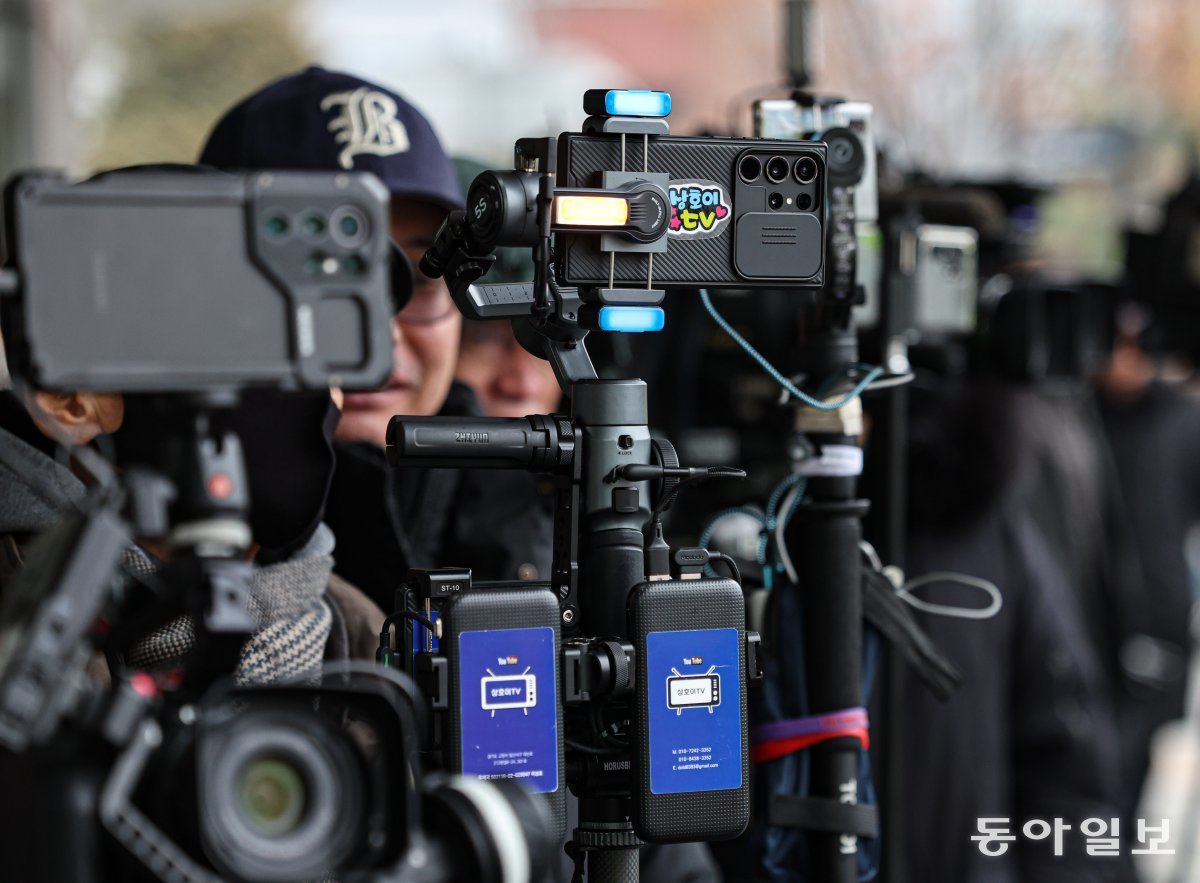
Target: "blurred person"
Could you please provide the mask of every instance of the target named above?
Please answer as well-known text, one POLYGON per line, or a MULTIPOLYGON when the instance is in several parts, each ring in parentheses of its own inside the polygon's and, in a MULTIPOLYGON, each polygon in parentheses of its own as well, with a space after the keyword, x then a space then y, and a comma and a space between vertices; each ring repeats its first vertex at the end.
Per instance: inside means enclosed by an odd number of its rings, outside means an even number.
POLYGON ((464 321, 456 377, 475 391, 486 415, 500 417, 521 417, 533 414, 549 414, 558 411, 562 396, 558 382, 548 362, 529 353, 517 341, 510 322, 506 320, 490 321, 464 321))
MULTIPOLYGON (((242 443, 250 504, 247 520, 254 543, 248 553, 256 561, 246 580, 247 607, 255 626, 241 646, 230 676, 240 685, 316 679, 325 661, 372 660, 384 614, 361 593, 332 573, 333 534, 321 521, 321 509, 332 468, 332 404, 328 394, 286 394, 256 389, 231 411, 213 416, 212 426, 235 430, 242 443)), ((75 510, 84 499, 90 475, 60 448, 102 444, 119 468, 151 461, 172 439, 159 407, 164 397, 84 391, 0 390, 0 605, 26 567, 38 535, 75 510)), ((4 880, 47 880, 46 856, 36 848, 39 832, 62 828, 64 797, 77 803, 69 831, 84 835, 78 846, 87 850, 89 836, 79 823, 98 785, 88 773, 89 742, 69 725, 61 734, 65 740, 46 756, 37 745, 19 754, 0 749, 0 776, 10 798, 0 803, 4 880), (83 766, 62 765, 57 752, 73 744, 83 766), (46 757, 52 757, 65 778, 47 777, 46 757)), ((190 614, 179 615, 158 626, 137 628, 142 609, 130 609, 130 618, 112 623, 129 637, 113 632, 104 653, 91 653, 86 674, 97 685, 109 685, 114 674, 142 671, 170 675, 200 661, 196 625, 190 614)), ((131 583, 149 582, 170 556, 168 544, 157 540, 130 543, 123 551, 119 566, 131 583)))
MULTIPOLYGON (((917 613, 917 619, 965 677, 958 692, 943 705, 914 681, 909 670, 900 672, 902 719, 886 733, 889 755, 904 758, 898 781, 904 813, 891 830, 899 831, 903 879, 982 883, 1128 882, 1132 873, 1124 859, 1098 859, 1084 853, 1079 826, 1085 819, 1119 817, 1118 744, 1106 675, 1060 555, 1034 518, 1035 499, 1029 484, 1040 482, 1041 465, 1027 435, 1022 396, 996 382, 922 374, 911 388, 910 422, 908 576, 950 571, 988 580, 998 588, 1004 603, 995 617, 978 622, 917 613), (974 840, 981 818, 1005 819, 1016 839, 1002 856, 985 855, 974 840), (1060 819, 1072 829, 1060 857, 1049 843, 1022 838, 1022 825, 1031 818, 1060 819)), ((983 607, 962 589, 937 583, 921 593, 927 601, 983 607)))
POLYGON ((464 469, 389 469, 384 453, 386 430, 392 416, 484 416, 477 397, 468 387, 454 380, 462 321, 443 279, 425 279, 416 267, 449 211, 463 208, 462 192, 451 164, 427 118, 395 92, 357 77, 314 66, 265 86, 236 105, 215 126, 203 150, 200 162, 223 168, 366 171, 376 174, 391 193, 391 235, 415 267, 415 293, 394 320, 395 366, 387 386, 379 391, 347 393, 336 437, 338 461, 326 509, 338 543, 337 572, 364 588, 383 608, 392 608, 395 591, 411 567, 470 566, 476 579, 533 579, 549 577, 552 517, 544 508, 525 505, 528 494, 511 492, 529 484, 526 473, 464 469))
MULTIPOLYGON (((255 543, 251 550, 256 562, 248 587, 249 605, 258 627, 244 645, 235 675, 240 681, 259 683, 314 674, 324 659, 372 659, 383 612, 350 584, 332 574, 333 533, 320 520, 332 464, 332 405, 328 395, 295 395, 259 390, 247 392, 238 407, 214 418, 214 424, 236 431, 243 445, 250 509, 247 520, 255 543)), ((59 457, 60 445, 86 446, 106 435, 117 466, 150 462, 169 436, 159 397, 83 391, 0 390, 0 597, 24 567, 30 545, 38 534, 75 509, 86 493, 88 475, 72 460, 59 457)), ((126 666, 157 670, 182 665, 195 643, 195 627, 185 615, 121 648, 126 666)), ((166 546, 152 542, 127 547, 122 566, 134 578, 148 576, 160 567, 166 546)), ((93 663, 92 673, 102 679, 108 675, 103 663, 93 663)))
POLYGON ((443 280, 424 277, 417 267, 449 210, 462 207, 462 197, 450 166, 431 126, 418 111, 393 92, 360 79, 314 66, 268 85, 237 104, 212 128, 199 162, 221 168, 351 171, 375 173, 391 193, 390 234, 414 268, 414 290, 411 298, 393 322, 394 368, 385 386, 379 390, 346 393, 336 438, 348 442, 368 442, 382 449, 390 419, 397 414, 430 416, 442 410, 451 391, 461 319, 443 280))
POLYGON ((1143 346, 1155 333, 1148 314, 1136 304, 1125 304, 1118 311, 1112 357, 1095 378, 1099 412, 1115 469, 1117 486, 1134 541, 1129 558, 1138 569, 1138 592, 1126 592, 1115 598, 1114 633, 1115 702, 1120 726, 1125 783, 1123 805, 1129 817, 1135 812, 1148 769, 1151 740, 1160 725, 1183 716, 1190 656, 1194 649, 1188 625, 1197 598, 1185 554, 1188 533, 1200 520, 1200 404, 1158 378, 1156 365, 1143 346))

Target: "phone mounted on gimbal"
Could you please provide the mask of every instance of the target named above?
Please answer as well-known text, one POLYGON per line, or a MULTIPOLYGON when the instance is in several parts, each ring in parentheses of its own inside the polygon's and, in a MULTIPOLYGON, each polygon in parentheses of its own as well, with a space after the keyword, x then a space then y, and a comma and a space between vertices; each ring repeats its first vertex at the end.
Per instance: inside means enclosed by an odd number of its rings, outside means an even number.
POLYGON ((650 437, 644 382, 598 379, 584 344, 589 331, 655 331, 665 323, 661 305, 667 288, 770 287, 812 292, 826 285, 826 148, 821 142, 671 137, 664 118, 671 105, 666 93, 595 90, 586 94, 584 133, 517 141, 515 170, 482 172, 469 188, 466 211, 451 214, 420 266, 425 275, 445 277, 459 310, 469 319, 511 319, 518 341, 531 353, 550 360, 572 413, 509 419, 392 418, 387 437, 389 461, 395 466, 529 469, 551 475, 559 488, 551 581, 547 584, 488 586, 458 572, 451 591, 430 590, 447 571, 414 571, 398 599, 396 618, 414 621, 401 652, 384 639, 380 659, 412 667, 446 717, 441 734, 445 763, 491 777, 516 776, 547 794, 561 824, 565 784, 580 798, 580 822, 573 835, 574 855, 587 854, 589 880, 636 879, 638 844, 735 837, 750 819, 747 681, 757 676, 756 636, 746 630, 743 594, 737 580, 711 578, 671 560, 659 519, 685 481, 712 475, 712 470, 682 467, 669 441, 650 437), (531 248, 535 265, 533 285, 479 285, 500 245, 531 248), (561 714, 542 713, 542 704, 561 705, 561 714))

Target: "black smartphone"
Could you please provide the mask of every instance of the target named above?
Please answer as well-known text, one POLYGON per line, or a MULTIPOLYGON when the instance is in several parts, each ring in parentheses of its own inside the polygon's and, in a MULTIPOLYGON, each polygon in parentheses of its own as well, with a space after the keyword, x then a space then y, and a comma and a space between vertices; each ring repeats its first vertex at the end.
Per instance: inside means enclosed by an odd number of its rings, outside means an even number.
POLYGON ((38 172, 13 179, 5 190, 5 262, 16 285, 0 286, 0 317, 13 373, 43 389, 171 392, 254 386, 284 389, 367 388, 383 384, 392 366, 387 189, 374 176, 358 173, 268 172, 240 175, 194 169, 163 171, 137 168, 107 173, 79 184, 38 172))
POLYGON ((674 288, 819 287, 824 283, 826 152, 824 143, 774 140, 661 136, 621 136, 610 134, 566 134, 559 139, 558 184, 563 187, 602 187, 605 172, 666 174, 672 214, 665 253, 602 252, 599 236, 557 233, 557 270, 559 281, 570 286, 609 285, 674 288))

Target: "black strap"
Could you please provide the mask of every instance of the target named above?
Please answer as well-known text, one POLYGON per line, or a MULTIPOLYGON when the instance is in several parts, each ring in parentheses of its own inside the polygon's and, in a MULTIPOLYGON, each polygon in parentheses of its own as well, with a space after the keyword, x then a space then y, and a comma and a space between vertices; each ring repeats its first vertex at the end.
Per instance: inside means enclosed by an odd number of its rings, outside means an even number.
POLYGON ((879 823, 878 810, 875 805, 861 804, 845 804, 831 798, 804 797, 791 795, 772 794, 768 808, 768 824, 778 827, 803 829, 822 832, 855 834, 860 837, 873 839, 879 837, 879 823))
POLYGON ((947 659, 913 616, 911 609, 896 593, 888 579, 881 574, 867 570, 864 574, 864 618, 882 633, 886 640, 900 651, 918 676, 938 699, 945 703, 962 684, 962 675, 951 661, 947 659))

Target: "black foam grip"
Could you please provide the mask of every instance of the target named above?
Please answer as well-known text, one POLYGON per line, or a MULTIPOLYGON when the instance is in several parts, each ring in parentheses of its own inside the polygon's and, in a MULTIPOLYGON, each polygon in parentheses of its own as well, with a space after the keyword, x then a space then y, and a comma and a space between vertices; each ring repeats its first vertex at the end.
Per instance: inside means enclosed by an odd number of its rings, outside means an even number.
POLYGON ((635 848, 629 849, 609 849, 589 851, 587 859, 587 883, 638 883, 640 875, 639 850, 635 848))

